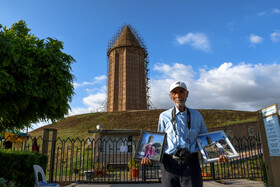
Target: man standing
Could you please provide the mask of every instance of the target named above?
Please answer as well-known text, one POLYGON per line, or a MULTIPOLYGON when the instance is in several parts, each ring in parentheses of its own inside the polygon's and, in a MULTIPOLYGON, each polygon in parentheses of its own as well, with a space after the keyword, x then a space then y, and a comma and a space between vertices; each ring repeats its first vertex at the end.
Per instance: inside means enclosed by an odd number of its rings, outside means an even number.
POLYGON ((217 142, 215 143, 217 147, 220 151, 221 155, 225 155, 224 149, 222 145, 221 145, 219 141, 215 141, 217 142))
MULTIPOLYGON (((158 125, 158 131, 167 133, 167 141, 166 141, 163 159, 161 166, 162 178, 162 186, 167 187, 202 187, 203 185, 200 166, 198 156, 198 147, 196 141, 197 135, 208 132, 201 114, 196 110, 188 108, 185 105, 189 92, 184 82, 177 81, 170 85, 170 92, 169 96, 174 103, 174 107, 160 114, 158 125)), ((149 165, 152 162, 148 159, 144 158, 141 163, 149 165)))

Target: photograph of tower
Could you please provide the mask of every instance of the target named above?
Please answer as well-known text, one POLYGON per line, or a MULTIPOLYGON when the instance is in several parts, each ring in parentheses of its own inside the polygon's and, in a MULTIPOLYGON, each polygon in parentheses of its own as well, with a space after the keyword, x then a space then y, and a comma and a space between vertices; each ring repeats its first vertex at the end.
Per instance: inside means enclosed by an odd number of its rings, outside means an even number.
POLYGON ((108 61, 108 83, 107 106, 107 112, 117 111, 136 110, 144 110, 148 108, 147 103, 149 99, 148 92, 149 94, 148 80, 149 82, 148 73, 148 62, 147 58, 148 54, 145 46, 139 35, 136 30, 129 25, 124 25, 119 31, 109 44, 107 53, 108 61))

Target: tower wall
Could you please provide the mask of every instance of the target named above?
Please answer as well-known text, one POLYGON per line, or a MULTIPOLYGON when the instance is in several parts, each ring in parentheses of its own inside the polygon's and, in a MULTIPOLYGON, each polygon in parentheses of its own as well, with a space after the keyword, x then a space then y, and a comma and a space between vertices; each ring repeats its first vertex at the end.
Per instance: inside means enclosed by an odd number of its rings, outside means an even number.
POLYGON ((147 109, 146 93, 145 70, 144 64, 145 56, 144 52, 141 48, 131 47, 121 47, 112 50, 109 54, 109 65, 108 88, 107 111, 115 111, 136 110, 147 109))
POLYGON ((108 77, 108 84, 107 107, 107 112, 115 111, 136 110, 140 110, 147 109, 146 77, 145 72, 145 61, 146 55, 145 50, 141 46, 128 26, 126 26, 111 48, 109 49, 107 54, 109 59, 108 70, 109 68, 108 77))
POLYGON ((126 93, 126 97, 127 103, 126 110, 136 110, 147 109, 146 94, 145 72, 144 61, 145 58, 143 50, 139 48, 127 48, 126 51, 126 73, 127 71, 126 80, 127 88, 126 93))

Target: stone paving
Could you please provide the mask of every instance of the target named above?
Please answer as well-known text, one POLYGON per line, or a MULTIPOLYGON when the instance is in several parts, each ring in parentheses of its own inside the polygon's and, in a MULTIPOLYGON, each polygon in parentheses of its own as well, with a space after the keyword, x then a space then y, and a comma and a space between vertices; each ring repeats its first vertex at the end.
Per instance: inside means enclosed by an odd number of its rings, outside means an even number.
MULTIPOLYGON (((224 180, 224 184, 219 183, 214 181, 204 181, 203 186, 206 187, 265 187, 264 183, 260 182, 242 179, 238 180, 224 180)), ((130 184, 77 184, 74 183, 66 187, 161 187, 161 183, 148 183, 130 184)))

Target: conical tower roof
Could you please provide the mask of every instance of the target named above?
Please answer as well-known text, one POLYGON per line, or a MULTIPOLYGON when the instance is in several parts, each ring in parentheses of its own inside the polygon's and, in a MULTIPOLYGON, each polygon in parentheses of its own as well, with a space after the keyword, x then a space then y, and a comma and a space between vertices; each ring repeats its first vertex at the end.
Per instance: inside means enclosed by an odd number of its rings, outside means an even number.
POLYGON ((118 38, 112 47, 111 50, 118 47, 126 47, 128 46, 141 47, 141 46, 136 38, 129 27, 130 26, 126 26, 123 30, 118 38))

